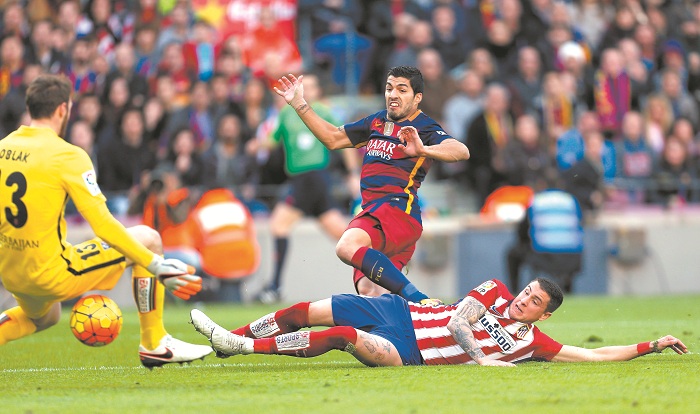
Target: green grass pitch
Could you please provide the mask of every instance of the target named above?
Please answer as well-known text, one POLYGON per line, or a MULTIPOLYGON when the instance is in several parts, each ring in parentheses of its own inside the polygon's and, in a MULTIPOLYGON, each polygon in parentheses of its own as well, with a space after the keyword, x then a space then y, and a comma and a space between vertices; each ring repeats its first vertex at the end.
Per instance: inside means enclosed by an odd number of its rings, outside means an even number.
MULTIPOLYGON (((564 344, 588 347, 634 343, 655 339, 665 334, 679 336, 690 349, 690 354, 679 356, 669 350, 620 363, 526 363, 514 368, 501 368, 470 366, 367 368, 345 353, 336 351, 309 360, 280 356, 240 356, 222 360, 211 356, 187 366, 173 365, 151 371, 141 367, 137 356, 138 326, 135 310, 126 310, 123 330, 115 342, 103 348, 91 348, 81 344, 70 334, 67 311, 58 325, 45 332, 0 347, 0 413, 230 413, 311 412, 334 413, 505 413, 522 412, 545 413, 683 413, 700 412, 700 296, 624 297, 568 297, 561 308, 548 320, 537 324, 544 331, 564 344)), ((265 305, 200 305, 215 320, 227 327, 237 327, 275 309, 265 305)), ((189 304, 168 305, 165 324, 174 336, 191 342, 207 343, 188 323, 189 304)))

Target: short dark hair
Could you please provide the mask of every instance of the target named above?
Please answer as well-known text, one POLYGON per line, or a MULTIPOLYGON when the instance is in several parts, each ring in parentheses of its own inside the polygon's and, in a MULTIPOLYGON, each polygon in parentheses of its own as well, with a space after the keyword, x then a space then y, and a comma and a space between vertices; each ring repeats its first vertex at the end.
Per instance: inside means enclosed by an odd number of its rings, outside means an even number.
POLYGON ((546 292, 550 298, 549 302, 547 305, 546 312, 554 312, 562 304, 563 300, 563 293, 560 287, 554 282, 546 278, 542 277, 539 277, 534 280, 539 284, 540 288, 546 292))
POLYGON ((423 93, 424 89, 424 82, 422 74, 418 68, 411 66, 397 66, 390 69, 387 76, 402 77, 408 79, 411 86, 415 94, 419 93, 423 93))
POLYGON ((28 111, 32 119, 43 119, 50 118, 58 107, 62 104, 70 102, 72 90, 72 84, 68 78, 62 75, 49 75, 45 74, 37 77, 29 86, 26 93, 25 103, 28 111))

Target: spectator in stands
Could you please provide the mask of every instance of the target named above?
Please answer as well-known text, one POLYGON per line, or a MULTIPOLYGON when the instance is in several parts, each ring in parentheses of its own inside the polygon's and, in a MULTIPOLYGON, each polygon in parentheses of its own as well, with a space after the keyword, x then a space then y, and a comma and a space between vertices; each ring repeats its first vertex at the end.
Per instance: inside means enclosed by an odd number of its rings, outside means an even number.
POLYGON ((572 98, 564 87, 560 79, 560 74, 556 72, 548 72, 544 77, 541 94, 537 99, 537 112, 540 118, 546 140, 545 144, 547 148, 553 149, 556 145, 557 139, 574 126, 575 116, 575 107, 572 98))
POLYGON ((663 149, 666 137, 668 136, 673 120, 673 114, 671 106, 667 98, 660 94, 652 94, 647 97, 646 104, 644 110, 644 114, 646 129, 645 135, 648 142, 653 151, 657 154, 661 153, 663 149))
POLYGON ((17 37, 23 44, 27 44, 30 37, 30 28, 25 13, 25 9, 20 1, 11 0, 5 2, 3 6, 2 21, 0 24, 0 38, 11 37, 17 37))
POLYGON ((616 177, 623 180, 621 192, 624 202, 638 204, 644 203, 647 199, 646 190, 656 162, 656 155, 645 138, 644 119, 640 113, 635 111, 630 111, 624 115, 622 126, 622 133, 619 141, 615 142, 617 162, 617 170, 616 177))
POLYGON ((624 38, 618 43, 618 47, 623 57, 625 71, 629 74, 633 89, 638 91, 639 95, 646 96, 653 88, 653 79, 652 72, 655 66, 655 62, 648 62, 642 59, 641 50, 638 43, 629 38, 624 38))
POLYGON ((629 75, 625 72, 623 57, 618 49, 610 48, 602 52, 600 69, 595 74, 594 86, 595 108, 600 120, 602 130, 607 138, 611 139, 619 134, 621 123, 624 114, 633 108, 634 93, 629 75))
POLYGON ((427 48, 418 53, 417 59, 418 69, 422 72, 424 83, 424 96, 420 104, 419 108, 438 123, 442 125, 443 121, 442 116, 446 101, 456 93, 457 89, 456 82, 445 71, 441 56, 438 51, 432 48, 427 48))
POLYGON ((522 34, 528 44, 534 45, 542 41, 546 35, 547 31, 550 26, 552 6, 553 0, 534 0, 522 3, 523 9, 522 22, 523 30, 522 34))
POLYGON ((68 40, 68 46, 77 38, 78 32, 77 33, 78 26, 81 16, 80 2, 77 0, 67 0, 60 3, 58 7, 58 14, 56 18, 56 23, 65 33, 68 40))
POLYGON ((541 56, 535 47, 525 46, 518 50, 518 58, 517 71, 507 77, 506 83, 512 96, 510 109, 513 115, 517 117, 527 113, 532 114, 537 112, 536 99, 541 92, 542 86, 542 69, 541 56))
POLYGON ((500 18, 510 30, 514 38, 521 38, 523 33, 522 21, 523 7, 520 0, 501 0, 500 18))
MULTIPOLYGON (((167 46, 176 43, 183 44, 189 40, 192 34, 191 27, 191 16, 186 2, 176 2, 168 15, 169 19, 169 25, 165 28, 161 26, 161 30, 156 43, 156 56, 163 56, 167 46)), ((161 24, 166 23, 164 19, 161 24)))
POLYGON ((165 159, 166 162, 172 164, 183 185, 187 187, 193 187, 202 185, 204 181, 204 170, 205 170, 203 158, 197 150, 196 138, 193 132, 190 128, 182 128, 175 133, 171 141, 168 153, 165 159))
POLYGON ((26 111, 26 107, 25 100, 27 87, 35 78, 41 74, 41 67, 37 65, 32 64, 24 66, 23 77, 21 84, 12 90, 0 99, 0 136, 5 136, 16 129, 19 125, 20 120, 22 116, 26 111))
POLYGON ((442 119, 446 131, 456 139, 463 143, 467 143, 466 129, 471 122, 483 109, 483 100, 484 84, 483 80, 475 71, 469 70, 465 70, 457 80, 457 93, 445 102, 442 119))
POLYGON ((242 126, 242 121, 237 115, 229 113, 222 116, 218 121, 216 139, 213 144, 203 155, 205 168, 204 177, 204 187, 209 188, 227 188, 232 190, 238 198, 247 199, 254 197, 255 191, 252 186, 256 181, 256 167, 254 157, 247 153, 243 145, 242 126))
POLYGON ((115 77, 110 84, 110 89, 107 91, 106 100, 102 106, 102 118, 104 122, 103 134, 98 138, 101 146, 103 142, 114 140, 117 137, 123 112, 130 104, 131 100, 127 80, 122 77, 115 77))
POLYGON ((69 142, 83 149, 87 153, 96 169, 98 169, 98 161, 97 148, 95 140, 95 133, 88 122, 81 120, 77 120, 71 125, 69 135, 69 142))
POLYGON ((573 34, 570 27, 560 24, 550 26, 546 32, 546 35, 534 46, 539 50, 543 57, 543 66, 545 71, 561 70, 562 66, 558 59, 558 51, 568 43, 574 41, 573 34))
POLYGON ((700 153, 700 149, 698 141, 699 136, 696 137, 695 129, 691 121, 688 118, 680 117, 675 119, 672 125, 670 133, 681 141, 687 146, 690 158, 697 162, 699 161, 700 153))
MULTIPOLYGON (((98 146, 106 142, 113 136, 114 132, 106 130, 106 124, 102 112, 102 105, 100 99, 94 94, 84 94, 77 104, 77 111, 75 111, 77 115, 77 121, 85 122, 93 132, 96 146, 98 146)), ((116 128, 116 123, 112 127, 116 128)))
POLYGON ((597 0, 582 0, 580 1, 571 3, 572 19, 574 25, 582 34, 588 45, 590 45, 592 51, 599 51, 599 45, 605 32, 613 18, 615 14, 615 6, 610 2, 601 2, 597 0))
POLYGON ((225 42, 222 50, 217 59, 216 66, 217 73, 221 73, 227 80, 230 97, 233 102, 240 102, 243 100, 245 87, 252 76, 249 68, 243 63, 242 54, 238 42, 237 37, 231 36, 225 42))
POLYGON ((506 88, 501 84, 494 83, 486 88, 484 111, 472 121, 467 130, 467 145, 470 149, 471 157, 468 162, 468 176, 472 187, 476 192, 478 206, 482 206, 488 194, 506 182, 503 151, 509 141, 513 139, 513 124, 508 109, 509 94, 506 88))
POLYGON ((187 106, 190 100, 190 92, 196 76, 186 65, 182 50, 182 44, 175 42, 165 46, 159 63, 158 72, 158 76, 163 75, 168 75, 172 80, 175 93, 173 106, 180 108, 187 106))
POLYGON ((120 35, 122 34, 119 19, 113 12, 112 1, 108 0, 89 0, 85 6, 85 13, 78 24, 79 26, 79 33, 91 33, 95 36, 97 54, 105 57, 109 63, 116 63, 114 53, 115 45, 121 41, 120 35))
POLYGON ((135 61, 133 70, 139 75, 147 79, 155 74, 158 63, 158 57, 155 53, 157 34, 157 26, 153 25, 144 25, 136 28, 134 43, 134 49, 135 61))
POLYGON ((413 25, 408 35, 408 44, 403 49, 393 49, 390 54, 386 62, 387 66, 384 72, 386 73, 389 68, 399 66, 417 66, 418 55, 420 51, 431 46, 433 42, 432 28, 429 22, 424 20, 418 20, 413 25))
POLYGON ((71 59, 66 74, 71 80, 74 87, 74 94, 73 99, 78 100, 83 94, 90 93, 96 93, 96 84, 97 76, 92 67, 93 60, 95 59, 95 45, 94 38, 89 33, 76 38, 73 44, 71 54, 71 59))
POLYGON ((303 15, 308 17, 311 25, 311 39, 316 39, 332 31, 331 26, 338 22, 342 21, 352 27, 356 27, 360 25, 363 17, 363 10, 358 0, 325 0, 321 1, 315 0, 302 0, 298 1, 299 15, 303 15))
POLYGON ((496 62, 491 54, 487 49, 479 47, 479 48, 474 49, 468 57, 467 62, 467 68, 474 71, 481 76, 485 84, 489 84, 496 81, 498 77, 498 68, 496 62))
POLYGON ((135 26, 137 27, 145 25, 159 25, 162 18, 160 10, 158 7, 158 0, 138 0, 138 3, 134 6, 135 26))
POLYGON ((658 35, 652 26, 648 23, 638 25, 635 30, 633 38, 624 38, 619 41, 618 46, 623 40, 627 39, 631 40, 639 47, 639 56, 642 61, 649 70, 655 69, 657 64, 658 59, 661 52, 658 35))
POLYGON ((271 98, 266 84, 262 79, 256 78, 251 78, 245 85, 243 100, 237 106, 236 113, 240 116, 243 121, 243 135, 246 142, 253 136, 260 125, 267 116, 271 98))
POLYGON ((24 57, 24 47, 20 38, 16 36, 9 36, 1 40, 0 47, 0 99, 2 99, 10 92, 16 90, 21 87, 23 78, 24 64, 23 55, 24 57))
POLYGON ((192 30, 192 38, 183 44, 183 52, 186 63, 191 71, 196 74, 198 81, 209 81, 213 75, 215 70, 215 50, 214 48, 216 33, 215 29, 205 20, 197 20, 194 24, 192 30))
MULTIPOLYGON (((265 77, 267 73, 268 55, 270 55, 284 63, 286 72, 293 73, 300 71, 302 64, 301 56, 296 44, 288 38, 279 30, 278 23, 273 10, 271 6, 264 6, 260 8, 259 25, 249 33, 242 38, 242 56, 244 64, 251 69, 253 76, 258 77, 265 77)), ((266 79, 270 84, 278 80, 276 79, 266 79)))
POLYGON ((144 123, 145 135, 149 137, 149 150, 157 154, 158 159, 162 159, 166 151, 159 152, 160 148, 160 141, 167 141, 164 137, 167 125, 168 115, 160 101, 157 97, 150 97, 145 103, 142 109, 144 116, 144 123))
MULTIPOLYGON (((169 131, 187 128, 191 130, 194 135, 196 146, 199 151, 204 151, 210 146, 215 134, 215 118, 214 109, 211 105, 211 93, 209 84, 202 81, 198 81, 194 83, 190 92, 190 104, 187 106, 177 111, 171 119, 169 131)), ((186 182, 183 176, 183 182, 186 182)))
POLYGON ((212 114, 214 119, 214 125, 218 125, 218 122, 221 117, 227 114, 233 113, 236 109, 231 98, 232 95, 230 87, 225 75, 222 73, 215 73, 210 81, 211 101, 212 114))
POLYGON ((651 201, 669 208, 678 205, 682 205, 693 200, 696 195, 693 191, 692 185, 697 176, 697 166, 694 161, 690 158, 687 147, 684 142, 672 135, 668 136, 660 159, 655 168, 653 175, 654 191, 651 191, 651 201))
POLYGON ((363 3, 368 4, 366 14, 365 31, 374 40, 375 46, 370 60, 372 64, 367 77, 368 83, 368 89, 375 93, 380 93, 384 91, 387 68, 391 67, 388 60, 391 55, 408 47, 408 38, 411 34, 420 13, 416 4, 412 2, 403 2, 399 3, 392 0, 379 0, 363 3))
POLYGON ((698 112, 698 107, 695 101, 687 92, 681 80, 681 76, 675 71, 666 68, 661 75, 661 92, 668 100, 672 109, 674 118, 683 117, 689 119, 694 126, 700 125, 700 115, 698 112))
POLYGON ((637 22, 634 14, 631 9, 623 5, 619 7, 615 10, 615 17, 611 24, 605 31, 601 40, 598 50, 604 50, 610 48, 615 47, 622 38, 632 38, 637 22))
POLYGON ((582 210, 590 215, 596 212, 602 207, 606 197, 606 191, 603 179, 604 175, 603 162, 603 155, 605 138, 601 132, 597 131, 593 131, 584 136, 584 157, 573 164, 572 167, 562 172, 561 177, 563 185, 563 189, 574 196, 578 202, 582 210))
POLYGON ((584 137, 593 132, 600 131, 600 125, 597 114, 591 111, 587 111, 580 115, 577 122, 576 127, 569 130, 557 138, 556 145, 556 159, 557 165, 560 171, 567 170, 584 157, 584 137))
POLYGON ((55 74, 63 72, 67 69, 68 59, 66 55, 54 48, 52 36, 53 30, 53 23, 49 20, 41 20, 34 23, 31 34, 31 39, 27 53, 27 61, 32 63, 39 64, 46 73, 55 74))
POLYGON ((117 45, 114 50, 115 62, 114 66, 107 75, 105 82, 105 86, 106 90, 110 90, 111 83, 117 78, 121 77, 125 79, 128 85, 129 92, 131 103, 138 106, 143 106, 148 95, 148 83, 146 77, 138 73, 135 67, 136 57, 134 49, 132 45, 123 41, 117 45))
POLYGON ((432 47, 439 52, 447 72, 464 62, 464 57, 474 48, 473 40, 462 33, 457 25, 457 19, 455 15, 455 10, 447 4, 443 5, 438 4, 432 9, 431 20, 433 28, 433 40, 432 47))
POLYGON ((111 193, 109 199, 115 201, 108 203, 111 210, 117 214, 127 213, 129 197, 138 194, 141 177, 144 172, 152 170, 156 164, 156 154, 148 149, 148 139, 145 135, 144 123, 142 111, 138 108, 132 107, 125 110, 118 125, 120 126, 117 139, 109 141, 98 149, 98 182, 102 191, 111 193))
POLYGON ((517 118, 515 124, 514 139, 506 144, 503 154, 507 184, 516 186, 525 185, 537 192, 557 185, 558 173, 555 163, 546 147, 546 141, 542 135, 537 121, 534 116, 525 114, 517 118))
POLYGON ((509 76, 517 71, 518 51, 518 44, 509 26, 504 23, 501 19, 496 19, 490 26, 487 32, 487 39, 484 46, 490 53, 495 60, 498 71, 499 78, 504 81, 509 76))

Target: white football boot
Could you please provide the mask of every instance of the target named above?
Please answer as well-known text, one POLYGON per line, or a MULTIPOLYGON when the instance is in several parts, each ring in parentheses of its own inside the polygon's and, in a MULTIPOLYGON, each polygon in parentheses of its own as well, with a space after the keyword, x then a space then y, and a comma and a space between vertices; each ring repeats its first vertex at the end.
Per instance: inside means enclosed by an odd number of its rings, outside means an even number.
POLYGON ((192 344, 177 339, 168 334, 162 338, 158 347, 153 350, 148 350, 142 345, 139 346, 139 356, 142 364, 149 369, 162 366, 169 363, 188 363, 198 359, 203 359, 213 351, 209 346, 192 344))
POLYGON ((217 357, 222 358, 226 358, 230 356, 242 354, 249 354, 253 353, 253 339, 234 334, 217 324, 202 312, 196 309, 192 309, 190 314, 192 323, 196 330, 210 341, 217 357))

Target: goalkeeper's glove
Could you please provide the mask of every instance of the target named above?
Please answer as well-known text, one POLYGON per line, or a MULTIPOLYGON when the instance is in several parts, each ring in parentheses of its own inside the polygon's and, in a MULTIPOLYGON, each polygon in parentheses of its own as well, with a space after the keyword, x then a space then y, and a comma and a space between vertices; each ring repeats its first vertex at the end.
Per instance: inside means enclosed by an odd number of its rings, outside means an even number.
POLYGON ((202 278, 194 274, 195 270, 194 268, 177 259, 165 259, 156 255, 153 261, 147 269, 156 276, 161 283, 174 295, 184 300, 188 300, 194 295, 202 290, 202 278))

